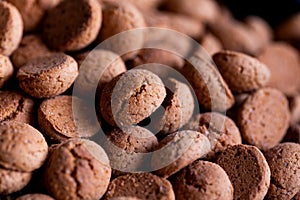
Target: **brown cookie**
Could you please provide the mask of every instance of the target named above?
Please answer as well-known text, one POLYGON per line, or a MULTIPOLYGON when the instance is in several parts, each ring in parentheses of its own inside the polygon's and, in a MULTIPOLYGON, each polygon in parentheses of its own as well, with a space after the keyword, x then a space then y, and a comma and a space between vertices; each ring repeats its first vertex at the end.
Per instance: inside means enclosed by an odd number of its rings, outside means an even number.
POLYGON ((234 199, 253 200, 262 200, 267 193, 270 182, 270 169, 262 153, 256 147, 252 146, 239 144, 234 146, 229 147, 221 153, 216 162, 218 164, 223 168, 229 177, 234 189, 234 199))
POLYGON ((45 134, 52 140, 61 142, 70 138, 79 138, 77 137, 87 138, 92 136, 98 131, 99 127, 97 118, 93 119, 90 115, 93 111, 94 108, 90 106, 85 102, 83 100, 76 97, 62 95, 54 98, 48 99, 42 102, 39 108, 38 113, 38 119, 39 125, 44 134, 45 134))
POLYGON ((134 197, 139 199, 158 200, 175 200, 174 192, 172 186, 168 180, 161 178, 150 173, 137 173, 133 174, 130 174, 118 177, 111 181, 104 200, 109 200, 118 197, 134 197))
POLYGON ((26 1, 20 0, 4 0, 14 5, 19 11, 22 17, 24 25, 24 31, 28 32, 37 29, 45 15, 48 10, 56 6, 61 0, 24 0, 26 1))
POLYGON ((53 49, 61 51, 72 51, 79 50, 87 46, 93 42, 96 38, 101 26, 102 20, 101 6, 97 0, 65 0, 60 2, 57 6, 49 10, 44 22, 43 31, 43 37, 47 45, 53 49))
POLYGON ((133 31, 125 33, 121 36, 111 37, 122 32, 127 31, 138 28, 142 28, 146 26, 142 13, 132 4, 128 3, 129 2, 104 0, 103 3, 103 21, 101 29, 98 38, 99 41, 103 41, 109 38, 109 41, 101 45, 107 49, 117 53, 125 60, 132 58, 136 55, 137 51, 129 53, 128 51, 139 49, 143 48, 144 40, 144 35, 143 31, 133 31), (124 55, 124 53, 128 53, 124 55))
POLYGON ((27 97, 26 97, 18 92, 8 91, 0 91, 0 122, 9 121, 17 121, 29 124, 33 126, 37 125, 36 124, 36 109, 35 102, 31 99, 27 97))
POLYGON ((230 118, 218 113, 214 112, 210 112, 197 115, 186 125, 185 124, 184 129, 197 131, 206 135, 210 141, 212 149, 205 157, 208 159, 212 159, 222 151, 228 147, 231 146, 242 143, 240 132, 235 123, 230 118))
POLYGON ((19 122, 13 121, 8 122, 4 122, 0 124, 0 165, 7 169, 21 171, 26 172, 30 172, 41 167, 45 160, 47 156, 48 150, 48 146, 43 136, 39 131, 27 124, 19 122))
POLYGON ((35 34, 31 34, 23 37, 19 47, 15 50, 11 57, 13 63, 15 68, 18 69, 27 62, 35 58, 50 55, 52 52, 48 48, 43 42, 40 36, 35 34))
POLYGON ((36 193, 37 194, 27 194, 19 197, 15 200, 54 200, 53 198, 49 196, 44 194, 40 194, 36 193))
POLYGON ((193 199, 199 199, 200 196, 204 200, 218 199, 229 200, 233 200, 233 188, 228 176, 224 170, 218 165, 210 162, 204 161, 198 161, 194 162, 182 170, 171 178, 171 182, 175 192, 176 199, 180 200, 193 199))
POLYGON ((291 124, 285 136, 283 141, 288 142, 292 142, 300 144, 300 125, 298 124, 291 124))
POLYGON ((271 74, 270 80, 268 84, 270 87, 274 87, 278 89, 287 95, 293 95, 298 93, 300 86, 300 79, 298 79, 298 74, 300 74, 300 67, 299 56, 297 50, 288 44, 281 42, 277 42, 271 44, 265 48, 263 52, 258 56, 258 59, 269 67, 271 74))
POLYGON ((32 96, 38 98, 47 98, 55 96, 60 94, 66 91, 71 85, 75 80, 78 74, 78 67, 76 61, 71 57, 62 53, 57 53, 49 56, 36 58, 30 61, 21 67, 17 73, 17 78, 19 82, 19 85, 23 91, 32 96))
POLYGON ((115 78, 108 84, 104 88, 101 95, 100 106, 101 113, 106 122, 113 126, 120 126, 120 127, 133 125, 138 123, 144 119, 148 117, 160 106, 164 99, 166 95, 166 91, 163 83, 159 77, 153 73, 147 70, 141 69, 133 69, 115 78))
POLYGON ((275 89, 269 88, 264 88, 257 91, 253 94, 249 96, 239 109, 238 118, 238 124, 244 141, 249 144, 254 145, 263 150, 266 150, 271 148, 278 144, 283 138, 285 134, 289 124, 289 113, 288 102, 285 96, 279 91, 275 89))
POLYGON ((277 28, 275 34, 276 32, 276 37, 281 40, 286 40, 292 42, 299 42, 300 40, 300 31, 299 27, 300 17, 300 13, 296 13, 296 14, 287 19, 280 24, 277 28))
POLYGON ((7 55, 5 56, 10 56, 15 49, 17 49, 18 46, 21 40, 23 32, 23 23, 22 18, 19 12, 12 4, 2 1, 0 3, 0 28, 1 26, 0 35, 0 54, 7 55))
POLYGON ((267 199, 290 199, 294 197, 300 190, 300 148, 300 144, 292 143, 282 143, 269 150, 265 154, 266 158, 271 170, 271 182, 269 190, 267 195, 267 199))
POLYGON ((157 150, 153 152, 152 161, 152 166, 156 174, 165 178, 170 176, 187 166, 196 160, 204 156, 211 151, 211 146, 209 141, 207 137, 201 133, 195 131, 183 130, 185 131, 180 131, 169 135, 162 140, 159 144, 157 150))
POLYGON ((31 180, 32 174, 31 172, 22 172, 10 170, 2 168, 0 168, 0 195, 5 195, 13 193, 18 191, 25 187, 29 182, 31 180))
POLYGON ((202 38, 200 43, 202 47, 206 50, 209 55, 212 55, 222 50, 223 49, 221 41, 216 37, 212 34, 210 33, 206 33, 202 38))
POLYGON ((225 50, 217 53, 213 55, 213 59, 217 66, 222 76, 229 87, 232 91, 238 93, 242 93, 252 91, 260 88, 266 85, 270 78, 270 72, 267 66, 262 63, 255 58, 239 52, 225 50))
POLYGON ((10 57, 5 56, 0 54, 0 88, 2 88, 8 81, 12 76, 14 72, 14 69, 12 64, 9 58, 10 57))
POLYGON ((111 169, 107 155, 101 147, 92 141, 80 139, 70 139, 58 146, 52 153, 46 166, 46 170, 44 175, 46 188, 55 199, 100 199, 105 192, 108 186, 111 175, 111 169))
POLYGON ((290 120, 291 124, 300 122, 300 95, 297 95, 290 97, 289 100, 290 116, 290 120))

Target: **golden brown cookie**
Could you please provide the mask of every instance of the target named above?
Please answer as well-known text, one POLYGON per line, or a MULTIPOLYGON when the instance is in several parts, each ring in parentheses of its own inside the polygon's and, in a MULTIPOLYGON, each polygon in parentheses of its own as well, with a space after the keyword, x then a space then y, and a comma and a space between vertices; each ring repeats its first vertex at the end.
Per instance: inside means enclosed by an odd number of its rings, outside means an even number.
POLYGON ((153 152, 152 161, 152 166, 155 171, 155 173, 164 178, 169 177, 190 164, 196 160, 204 156, 211 151, 211 146, 209 141, 207 137, 201 133, 194 131, 184 130, 182 131, 176 132, 165 137, 159 144, 158 148, 153 152))
POLYGON ((54 200, 53 198, 49 196, 44 194, 40 194, 36 193, 37 194, 27 194, 19 197, 15 200, 54 200))
POLYGON ((212 55, 222 50, 223 49, 221 41, 216 37, 212 34, 210 33, 206 33, 202 38, 200 43, 202 47, 206 50, 209 55, 212 55))
POLYGON ((229 147, 221 153, 216 162, 218 164, 223 168, 229 177, 234 189, 234 200, 240 199, 247 200, 262 200, 267 193, 270 183, 270 169, 263 154, 259 150, 259 149, 253 146, 239 144, 234 146, 229 147))
POLYGON ((20 171, 25 172, 31 172, 41 167, 45 160, 47 156, 48 152, 48 146, 43 136, 39 131, 27 124, 19 122, 13 121, 8 122, 4 122, 0 124, 0 166, 1 166, 7 169, 20 171))
POLYGON ((266 158, 271 170, 271 182, 269 190, 267 195, 267 199, 290 199, 294 197, 300 190, 300 158, 299 160, 300 154, 300 144, 292 143, 282 143, 269 150, 265 154, 266 158))
POLYGON ((217 66, 222 76, 229 87, 232 91, 238 93, 242 93, 252 91, 260 88, 266 85, 271 77, 270 72, 267 66, 262 63, 255 58, 242 53, 237 52, 233 51, 225 50, 217 53, 213 55, 213 59, 217 66))
POLYGON ((96 38, 101 26, 102 20, 101 6, 97 0, 65 0, 60 2, 57 6, 49 10, 43 25, 43 37, 47 45, 53 49, 61 51, 72 51, 79 50, 87 46, 93 42, 96 38))
POLYGON ((31 96, 38 98, 47 98, 55 96, 60 94, 66 91, 71 85, 75 80, 78 74, 78 67, 76 61, 71 57, 62 53, 57 53, 49 56, 36 58, 28 62, 20 68, 17 74, 17 78, 20 86, 22 90, 31 96))
POLYGON ((45 174, 45 184, 48 191, 54 198, 63 200, 70 199, 100 199, 104 194, 108 186, 111 175, 111 169, 107 155, 101 147, 92 141, 80 139, 70 139, 58 146, 52 153, 46 166, 45 174))
POLYGON ((253 94, 249 96, 239 109, 238 118, 238 124, 244 141, 249 144, 254 145, 263 150, 269 149, 277 145, 283 138, 287 130, 289 123, 289 113, 288 102, 285 96, 279 91, 275 89, 269 88, 264 88, 257 91, 253 94))
POLYGON ((2 88, 9 80, 12 76, 14 72, 13 66, 9 58, 10 57, 5 56, 0 54, 0 88, 2 88))
POLYGON ((99 127, 97 118, 93 119, 90 115, 94 108, 90 106, 81 99, 75 97, 63 95, 54 98, 48 99, 42 102, 38 110, 38 122, 41 129, 51 140, 58 141, 62 141, 66 140, 70 138, 87 138, 92 136, 98 131, 99 127))
POLYGON ((101 96, 100 105, 100 109, 102 116, 110 125, 115 126, 120 126, 120 127, 133 125, 138 123, 148 117, 160 106, 164 99, 166 95, 166 91, 163 83, 159 77, 153 73, 147 70, 141 69, 133 69, 123 74, 118 76, 105 86, 102 92, 101 96))
POLYGON ((218 199, 229 200, 233 200, 233 188, 228 176, 224 170, 218 165, 210 162, 204 161, 199 161, 194 162, 176 174, 171 178, 171 182, 174 189, 175 196, 177 200, 196 199, 200 198, 204 200, 218 199))
POLYGON ((132 197, 140 199, 157 200, 175 200, 174 192, 171 185, 169 181, 160 177, 154 175, 150 173, 136 173, 134 174, 130 174, 118 177, 111 181, 109 187, 105 196, 105 200, 109 200, 118 197, 132 197))
POLYGON ((23 32, 23 22, 20 14, 16 7, 9 3, 2 1, 0 3, 0 28, 1 26, 0 33, 0 54, 7 55, 5 56, 10 56, 15 49, 17 49, 18 46, 21 40, 23 32))

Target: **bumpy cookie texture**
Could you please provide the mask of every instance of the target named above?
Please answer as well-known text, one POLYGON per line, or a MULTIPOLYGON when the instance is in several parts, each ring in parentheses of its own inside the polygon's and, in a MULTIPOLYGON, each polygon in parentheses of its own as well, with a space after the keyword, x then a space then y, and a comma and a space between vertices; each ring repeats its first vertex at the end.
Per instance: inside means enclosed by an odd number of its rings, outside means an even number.
POLYGON ((234 199, 253 200, 262 200, 267 193, 270 183, 270 169, 263 154, 259 150, 259 149, 253 146, 239 144, 234 146, 229 147, 221 153, 216 162, 218 164, 224 169, 228 176, 234 188, 234 199))
POLYGON ((268 86, 273 87, 278 89, 288 96, 292 95, 297 94, 300 87, 300 81, 297 74, 300 74, 300 67, 299 56, 297 50, 290 45, 286 43, 282 42, 277 42, 269 45, 264 50, 258 57, 259 60, 268 66, 271 73, 270 82, 269 80, 268 86))
POLYGON ((90 115, 93 111, 94 108, 83 101, 83 100, 76 97, 62 95, 54 98, 43 101, 40 106, 38 110, 38 119, 39 125, 44 134, 45 134, 51 139, 55 141, 61 141, 65 140, 69 138, 76 138, 80 137, 87 138, 93 136, 97 132, 99 128, 97 118, 93 119, 90 115))
POLYGON ((139 199, 158 200, 175 200, 174 192, 173 191, 172 186, 168 180, 164 179, 152 174, 148 173, 135 173, 117 177, 116 179, 112 180, 106 193, 105 200, 113 199, 119 197, 134 197, 139 199))
POLYGON ((195 161, 172 177, 171 180, 175 195, 177 200, 196 199, 200 198, 204 200, 218 199, 229 200, 233 200, 233 187, 225 171, 221 167, 216 164, 210 162, 204 161, 195 161))
POLYGON ((72 139, 63 143, 53 150, 53 151, 46 166, 45 177, 45 184, 48 191, 54 198, 59 200, 74 199, 95 200, 101 198, 105 192, 108 186, 111 175, 111 169, 107 155, 101 147, 95 143, 91 141, 80 139, 72 139))
POLYGON ((97 0, 64 0, 55 7, 49 11, 44 22, 43 29, 43 37, 47 45, 53 49, 64 51, 72 51, 79 50, 87 46, 95 40, 100 29, 102 21, 101 5, 99 4, 97 0))
POLYGON ((5 122, 1 123, 0 128, 0 166, 1 166, 7 169, 21 171, 26 172, 30 172, 41 167, 45 160, 47 156, 48 152, 48 146, 43 136, 39 131, 27 124, 14 121, 9 122, 5 122))
POLYGON ((211 146, 209 141, 207 137, 199 132, 194 131, 184 130, 185 131, 180 131, 169 135, 162 140, 159 144, 158 148, 154 152, 152 158, 152 166, 156 174, 163 177, 169 177, 193 162, 194 161, 204 156, 211 151, 211 146))
POLYGON ((10 57, 5 56, 0 54, 0 88, 2 88, 8 81, 12 76, 14 71, 13 66, 9 58, 10 57))
POLYGON ((103 89, 104 85, 109 82, 115 77, 122 73, 126 72, 126 67, 124 63, 120 57, 116 54, 110 51, 100 49, 96 49, 91 52, 87 52, 74 56, 77 62, 80 70, 79 76, 77 77, 76 84, 74 89, 75 95, 79 94, 80 96, 87 97, 93 97, 89 95, 95 95, 96 88, 97 84, 99 90, 103 89))
POLYGON ((14 51, 11 57, 13 63, 15 68, 18 69, 27 62, 35 58, 50 55, 52 52, 48 48, 43 42, 40 36, 35 34, 31 34, 23 37, 19 47, 14 51))
POLYGON ((21 40, 23 32, 23 22, 21 16, 19 12, 14 6, 9 3, 2 1, 0 3, 0 28, 1 26, 0 35, 0 54, 7 55, 5 56, 10 56, 12 53, 18 46, 21 40))
POLYGON ((36 106, 35 102, 31 99, 27 97, 26 97, 18 92, 8 91, 0 91, 0 122, 9 121, 17 121, 29 124, 33 126, 37 125, 36 124, 36 106))
POLYGON ((55 96, 60 94, 66 91, 71 85, 75 80, 78 74, 78 67, 76 61, 71 57, 62 53, 57 53, 49 56, 36 58, 28 62, 20 68, 16 75, 19 82, 19 85, 22 90, 31 96, 38 98, 47 98, 55 96))
POLYGON ((257 91, 253 94, 249 96, 240 108, 238 114, 238 125, 240 129, 243 138, 245 142, 249 144, 254 145, 263 150, 269 149, 277 145, 283 138, 287 130, 289 123, 289 113, 288 102, 285 96, 279 91, 275 89, 269 88, 264 88, 257 91))
POLYGON ((271 184, 267 195, 267 199, 290 199, 297 194, 300 190, 300 144, 292 143, 282 143, 269 150, 265 154, 266 158, 271 170, 271 184))
POLYGON ((145 24, 143 16, 139 10, 133 5, 127 2, 119 1, 115 1, 103 0, 103 21, 101 29, 97 40, 103 41, 109 38, 109 41, 101 44, 106 48, 119 54, 128 53, 121 56, 125 60, 132 58, 136 55, 137 51, 130 53, 128 51, 139 49, 143 46, 144 42, 144 33, 141 31, 128 32, 120 37, 110 37, 115 35, 124 31, 128 31, 132 29, 141 28, 145 27, 145 24))
POLYGON ((238 128, 234 122, 229 118, 221 114, 213 112, 210 112, 202 114, 196 115, 188 124, 184 126, 184 129, 198 131, 206 135, 211 143, 212 150, 204 157, 208 159, 212 159, 222 151, 228 147, 231 146, 242 143, 240 132, 238 128))
POLYGON ((200 43, 202 47, 206 50, 209 55, 212 55, 222 50, 222 48, 223 48, 220 40, 212 34, 210 33, 206 33, 202 38, 200 43))
POLYGON ((101 95, 100 103, 100 107, 101 113, 106 122, 114 126, 128 126, 139 123, 139 122, 148 117, 160 106, 164 99, 166 95, 166 90, 162 81, 158 76, 151 72, 147 70, 141 69, 133 69, 115 78, 108 84, 104 88, 101 95))
POLYGON ((8 2, 9 2, 15 6, 19 11, 22 17, 24 25, 24 31, 28 32, 37 29, 41 22, 47 11, 48 10, 56 6, 61 0, 4 0, 8 2))
POLYGON ((118 129, 114 129, 107 134, 107 141, 104 146, 104 150, 105 149, 109 157, 112 168, 120 172, 135 172, 141 170, 147 170, 144 168, 148 168, 149 163, 147 159, 149 160, 150 155, 143 153, 148 153, 153 151, 155 147, 157 147, 158 143, 157 139, 153 133, 144 128, 137 126, 133 126, 126 128, 118 129))
POLYGON ((4 195, 13 193, 18 191, 25 187, 29 182, 32 176, 32 173, 30 172, 22 172, 16 171, 0 168, 0 195, 4 195))
POLYGON ((269 80, 270 76, 270 72, 267 66, 266 66, 255 58, 254 58, 242 53, 231 51, 225 50, 217 53, 213 55, 213 59, 219 69, 222 76, 228 85, 230 89, 234 92, 240 93, 252 91, 260 88, 266 85, 269 80))
POLYGON ((53 200, 55 199, 49 196, 44 194, 40 194, 36 193, 37 194, 27 194, 19 197, 15 200, 53 200))

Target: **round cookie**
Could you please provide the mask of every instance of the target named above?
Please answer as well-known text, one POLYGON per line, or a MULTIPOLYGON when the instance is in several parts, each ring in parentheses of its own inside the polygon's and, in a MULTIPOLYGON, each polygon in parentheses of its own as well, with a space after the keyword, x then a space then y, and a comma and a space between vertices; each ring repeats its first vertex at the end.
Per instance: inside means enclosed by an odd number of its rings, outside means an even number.
POLYGON ((14 51, 11 57, 13 63, 15 68, 18 69, 27 62, 35 58, 40 57, 47 56, 51 54, 52 52, 48 48, 43 42, 40 36, 35 34, 31 34, 23 37, 19 47, 14 51))
POLYGON ((8 91, 0 91, 0 122, 9 121, 17 121, 29 124, 33 126, 37 125, 36 124, 36 109, 35 102, 31 99, 27 97, 26 97, 18 92, 8 91))
POLYGON ((56 6, 61 0, 4 0, 14 5, 19 11, 22 17, 24 25, 24 31, 27 32, 37 29, 45 15, 48 10, 56 6))
POLYGON ((299 160, 300 154, 300 144, 292 143, 282 143, 265 152, 265 156, 270 167, 271 171, 271 182, 269 190, 267 195, 267 199, 292 199, 300 190, 300 158, 299 160))
POLYGON ((271 73, 271 76, 269 81, 268 86, 273 87, 278 89, 288 96, 297 94, 299 90, 300 86, 300 81, 298 78, 298 74, 300 74, 300 67, 299 56, 297 50, 290 45, 286 43, 282 42, 274 42, 266 47, 262 53, 257 57, 260 61, 268 66, 271 73))
POLYGON ((1 88, 7 83, 9 79, 13 76, 14 70, 13 66, 9 58, 10 57, 5 56, 0 54, 0 88, 1 88))
POLYGON ((74 51, 79 50, 87 46, 93 42, 96 38, 101 26, 102 20, 101 6, 97 0, 65 0, 60 2, 57 6, 49 10, 44 22, 43 31, 43 37, 46 43, 50 48, 61 51, 74 51))
POLYGON ((10 170, 2 168, 0 168, 0 195, 5 195, 13 193, 18 191, 25 187, 29 182, 31 180, 32 174, 31 172, 22 172, 10 170))
POLYGON ((55 96, 60 94, 66 91, 71 85, 75 80, 78 74, 78 67, 76 61, 71 57, 62 53, 57 53, 49 56, 36 58, 28 62, 20 68, 16 75, 19 82, 19 85, 22 90, 31 96, 38 98, 47 98, 55 96))
POLYGON ((204 156, 211 151, 211 146, 209 141, 207 137, 201 133, 194 131, 185 130, 183 131, 176 132, 165 137, 159 144, 157 150, 153 152, 152 161, 152 166, 155 171, 155 173, 164 178, 168 177, 174 174, 190 164, 196 160, 204 156))
POLYGON ((267 66, 266 66, 255 58, 249 56, 245 54, 233 51, 224 50, 217 53, 213 55, 213 59, 217 66, 222 76, 229 87, 232 91, 238 93, 242 93, 252 91, 260 88, 266 85, 270 78, 270 72, 267 66))
POLYGON ((101 147, 92 141, 80 139, 71 139, 63 143, 53 150, 52 154, 51 154, 47 164, 44 176, 45 180, 45 185, 49 193, 56 199, 66 200, 67 199, 100 199, 104 194, 108 186, 111 175, 111 169, 107 155, 101 147))
POLYGON ((279 91, 275 89, 269 88, 264 88, 257 91, 248 97, 239 109, 238 114, 238 124, 244 141, 249 144, 254 145, 263 150, 266 150, 271 148, 278 144, 283 138, 288 128, 290 118, 289 113, 288 102, 285 96, 279 91))
POLYGON ((102 45, 108 49, 119 54, 125 51, 127 53, 121 57, 125 60, 132 58, 136 55, 137 51, 129 53, 128 50, 141 49, 144 43, 144 35, 142 31, 127 32, 126 34, 123 33, 122 37, 111 37, 122 32, 145 27, 145 22, 142 14, 134 5, 127 2, 119 1, 114 1, 104 0, 102 14, 103 12, 103 21, 101 29, 98 38, 101 42, 109 38, 109 41, 102 45))
POLYGON ((25 172, 30 172, 35 170, 41 167, 45 160, 47 156, 48 152, 48 146, 43 136, 39 131, 27 124, 19 122, 13 121, 8 122, 4 122, 0 124, 0 166, 1 166, 7 169, 20 171, 25 172))
POLYGON ((200 43, 202 47, 206 50, 209 55, 212 55, 222 50, 223 48, 220 40, 212 34, 210 33, 206 33, 202 38, 200 43))
POLYGON ((104 200, 109 200, 118 197, 132 197, 140 199, 157 200, 162 200, 166 199, 171 200, 175 200, 174 192, 172 186, 168 180, 159 177, 150 173, 136 173, 120 176, 111 181, 104 200))
POLYGON ((204 161, 199 161, 194 162, 179 172, 171 178, 171 182, 174 190, 175 195, 177 200, 196 199, 200 197, 204 200, 218 199, 229 200, 233 200, 233 188, 228 176, 222 168, 216 164, 210 162, 204 161))
POLYGON ((19 197, 15 200, 54 200, 53 198, 49 196, 44 194, 40 194, 36 193, 37 194, 27 194, 19 197))
POLYGON ((124 126, 128 126, 139 123, 139 122, 148 117, 160 106, 164 99, 166 95, 166 90, 163 83, 159 77, 153 73, 147 70, 141 69, 134 69, 116 77, 108 84, 104 88, 101 95, 100 104, 100 109, 102 116, 110 125, 123 127, 124 126))
POLYGON ((234 146, 229 147, 222 152, 216 161, 216 163, 222 167, 225 171, 229 177, 234 189, 234 200, 240 199, 247 200, 262 200, 267 193, 270 183, 270 169, 263 154, 259 150, 259 149, 253 146, 239 144, 234 146))
POLYGON ((242 143, 240 132, 238 128, 234 122, 228 117, 218 113, 214 112, 210 112, 197 115, 186 125, 185 124, 184 129, 189 130, 197 131, 206 135, 211 143, 212 149, 205 157, 207 159, 212 159, 216 157, 219 153, 228 147, 231 146, 242 143))
POLYGON ((52 140, 60 142, 66 140, 70 138, 75 138, 80 137, 87 138, 92 136, 98 131, 99 127, 97 118, 93 120, 90 115, 94 108, 90 106, 81 99, 75 97, 62 95, 54 98, 48 99, 42 102, 38 110, 38 122, 40 127, 44 134, 45 134, 52 140))

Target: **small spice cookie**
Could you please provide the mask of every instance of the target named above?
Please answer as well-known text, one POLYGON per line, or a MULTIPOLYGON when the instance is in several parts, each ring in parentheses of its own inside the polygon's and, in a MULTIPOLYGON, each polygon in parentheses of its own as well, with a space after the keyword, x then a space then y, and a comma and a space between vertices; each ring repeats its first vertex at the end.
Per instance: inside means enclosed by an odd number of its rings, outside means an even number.
POLYGON ((104 200, 109 200, 118 197, 134 197, 139 199, 158 200, 162 200, 166 199, 171 200, 175 200, 174 192, 172 186, 168 180, 162 178, 157 176, 150 173, 136 173, 120 176, 111 181, 104 200))
POLYGON ((255 58, 239 52, 225 50, 217 53, 213 55, 213 59, 219 69, 222 76, 228 85, 230 89, 234 92, 241 93, 252 91, 260 88, 266 85, 269 80, 270 76, 270 72, 267 66, 266 66, 255 58))
POLYGON ((49 196, 44 194, 40 194, 36 193, 37 194, 27 194, 19 197, 15 200, 54 200, 53 198, 49 196))
POLYGON ((22 38, 23 30, 23 23, 22 18, 18 10, 12 4, 2 1, 0 3, 0 28, 1 26, 0 33, 0 54, 7 55, 5 56, 10 56, 14 50, 16 50, 22 38))
POLYGON ((101 95, 100 104, 100 108, 102 116, 110 125, 115 126, 129 126, 138 123, 148 117, 160 106, 164 99, 166 95, 166 90, 162 81, 158 76, 151 72, 147 70, 141 69, 134 69, 116 77, 108 84, 104 88, 101 95))
POLYGON ((49 10, 43 25, 43 37, 47 45, 53 49, 61 51, 72 51, 79 50, 87 46, 93 42, 96 38, 101 26, 102 20, 101 6, 97 0, 65 0, 60 2, 57 6, 49 10))
POLYGON ((92 141, 81 139, 70 139, 58 146, 51 154, 46 166, 45 175, 45 185, 49 193, 56 199, 66 200, 67 199, 100 199, 104 194, 107 189, 111 175, 111 169, 107 155, 101 147, 92 141))
POLYGON ((269 88, 264 88, 257 91, 253 94, 249 96, 239 109, 238 116, 238 124, 244 141, 249 144, 254 145, 263 150, 266 150, 271 148, 278 144, 283 138, 288 128, 290 118, 289 113, 288 102, 285 96, 279 91, 275 89, 269 88))
POLYGON ((228 176, 234 188, 234 200, 240 199, 247 200, 262 200, 267 193, 270 183, 270 169, 263 154, 259 150, 259 149, 253 146, 239 144, 234 146, 229 147, 221 153, 216 162, 218 164, 224 169, 228 176))
POLYGON ((13 75, 14 71, 13 65, 12 64, 9 58, 10 57, 5 56, 0 54, 0 88, 2 88, 9 80, 13 75))
POLYGON ((297 194, 300 190, 300 144, 292 143, 282 143, 269 150, 265 154, 266 158, 271 170, 271 184, 267 195, 267 199, 290 199, 297 194))
POLYGON ((201 199, 206 200, 216 199, 231 200, 233 199, 233 187, 226 172, 218 165, 210 162, 204 161, 198 161, 194 162, 179 172, 171 178, 171 182, 175 192, 176 199, 180 200, 193 199, 197 199, 201 197, 201 199))
POLYGON ((206 33, 202 38, 200 43, 203 48, 207 51, 209 55, 212 55, 222 50, 223 49, 221 41, 216 37, 212 34, 210 33, 206 33))
POLYGON ((78 67, 76 61, 71 57, 62 53, 57 53, 49 56, 36 58, 28 62, 20 68, 17 74, 17 78, 20 86, 22 90, 31 96, 38 98, 47 98, 55 96, 60 94, 66 91, 71 85, 75 80, 78 74, 78 67))
POLYGON ((13 121, 8 122, 4 122, 0 124, 0 166, 5 167, 3 168, 14 170, 26 172, 30 172, 35 170, 41 167, 45 160, 47 156, 48 152, 48 146, 43 135, 39 131, 27 124, 19 122, 13 121))
POLYGON ((76 97, 62 95, 54 98, 48 99, 42 102, 38 110, 38 119, 39 125, 44 134, 45 134, 51 139, 55 141, 62 141, 71 138, 75 138, 80 137, 87 138, 92 136, 98 131, 99 127, 97 118, 93 119, 90 115, 94 108, 83 101, 83 100, 76 97))
POLYGON ((35 34, 31 34, 23 37, 19 47, 15 50, 11 57, 13 63, 15 68, 18 69, 27 62, 35 58, 49 55, 53 52, 48 49, 48 48, 43 42, 40 36, 35 34))
POLYGON ((182 131, 176 132, 165 137, 159 144, 157 150, 153 152, 152 163, 152 167, 156 170, 155 173, 165 178, 170 176, 174 174, 185 167, 190 164, 194 161, 204 156, 211 151, 211 146, 209 141, 207 137, 203 134, 195 131, 184 130, 182 131))

